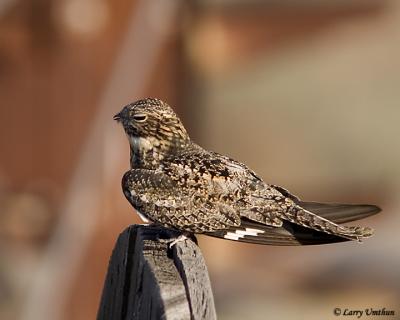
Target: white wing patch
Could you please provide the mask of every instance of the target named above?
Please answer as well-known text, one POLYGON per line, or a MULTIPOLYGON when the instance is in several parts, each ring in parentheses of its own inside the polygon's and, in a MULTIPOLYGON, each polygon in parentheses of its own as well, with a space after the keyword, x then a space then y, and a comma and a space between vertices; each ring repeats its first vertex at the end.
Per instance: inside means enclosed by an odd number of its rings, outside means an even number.
POLYGON ((234 232, 227 232, 225 236, 224 234, 224 238, 227 239, 233 240, 237 240, 243 236, 237 234, 234 232))
POLYGON ((256 236, 261 233, 265 233, 265 231, 259 229, 247 228, 244 230, 237 230, 234 232, 227 232, 224 236, 225 239, 236 240, 238 240, 246 236, 256 236))

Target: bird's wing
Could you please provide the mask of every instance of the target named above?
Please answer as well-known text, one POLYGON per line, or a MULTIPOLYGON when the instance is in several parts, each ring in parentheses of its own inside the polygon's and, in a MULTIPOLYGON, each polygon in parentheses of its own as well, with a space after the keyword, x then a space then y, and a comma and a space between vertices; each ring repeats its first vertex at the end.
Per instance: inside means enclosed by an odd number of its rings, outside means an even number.
POLYGON ((231 227, 227 230, 221 230, 206 234, 211 236, 225 239, 248 243, 267 245, 286 246, 315 245, 350 241, 350 239, 334 235, 304 227, 284 220, 281 227, 274 227, 252 221, 246 218, 241 218, 241 225, 237 227, 231 227))
POLYGON ((236 210, 221 199, 217 199, 215 191, 210 193, 211 185, 202 182, 198 175, 184 168, 171 168, 167 167, 162 170, 133 169, 125 173, 122 182, 124 193, 129 202, 144 216, 154 222, 165 226, 185 231, 200 233, 207 231, 222 230, 240 224, 240 215, 236 210))
MULTIPOLYGON (((341 242, 353 240, 360 240, 371 235, 372 232, 370 228, 339 226, 323 217, 334 217, 333 221, 337 223, 355 220, 361 215, 366 216, 370 215, 379 211, 379 207, 367 205, 344 205, 320 204, 312 203, 311 209, 315 207, 317 212, 323 213, 317 217, 313 212, 299 209, 303 218, 296 220, 291 219, 287 220, 283 219, 281 226, 272 226, 252 220, 242 216, 240 226, 231 227, 227 230, 212 232, 211 236, 249 243, 286 246, 301 245, 314 245, 341 242)), ((306 207, 310 203, 306 203, 306 207)))
POLYGON ((338 223, 344 223, 358 220, 363 219, 372 215, 378 214, 381 210, 378 206, 365 204, 353 204, 331 203, 311 202, 303 201, 288 191, 288 190, 276 185, 271 185, 285 196, 293 200, 297 204, 306 210, 311 212, 317 215, 325 218, 333 222, 338 223))
POLYGON ((380 212, 381 210, 378 206, 365 204, 351 204, 329 203, 307 202, 302 201, 298 204, 305 209, 320 216, 339 224, 358 220, 363 219, 369 216, 374 215, 380 212))

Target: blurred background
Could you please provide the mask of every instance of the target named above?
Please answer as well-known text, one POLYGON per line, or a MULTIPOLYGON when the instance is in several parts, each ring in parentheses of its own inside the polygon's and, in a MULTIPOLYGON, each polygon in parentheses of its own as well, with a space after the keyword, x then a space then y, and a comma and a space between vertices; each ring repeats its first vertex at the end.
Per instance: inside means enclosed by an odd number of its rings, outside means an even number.
POLYGON ((335 319, 333 308, 395 310, 395 316, 374 318, 400 319, 400 198, 400 3, 395 0, 309 0, 189 0, 185 1, 145 0, 0 0, 0 319, 95 319, 109 257, 116 239, 126 226, 140 222, 121 192, 120 179, 129 166, 129 147, 122 129, 111 118, 123 105, 143 97, 157 97, 169 103, 183 119, 193 139, 204 147, 230 156, 248 165, 268 182, 284 186, 305 200, 379 204, 384 212, 361 223, 376 228, 376 235, 362 244, 350 243, 311 247, 266 247, 237 243, 199 236, 199 243, 209 267, 219 319, 335 319))

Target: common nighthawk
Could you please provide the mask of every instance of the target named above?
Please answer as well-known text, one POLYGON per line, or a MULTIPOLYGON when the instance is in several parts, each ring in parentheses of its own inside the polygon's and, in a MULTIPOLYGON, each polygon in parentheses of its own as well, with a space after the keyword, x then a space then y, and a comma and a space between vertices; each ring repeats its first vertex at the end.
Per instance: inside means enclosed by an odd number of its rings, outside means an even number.
POLYGON ((176 229, 185 233, 199 233, 221 238, 259 244, 286 245, 306 245, 339 242, 350 240, 361 240, 372 235, 372 228, 340 225, 338 224, 360 219, 379 212, 380 208, 373 205, 331 204, 302 201, 284 188, 266 183, 246 166, 228 157, 204 149, 192 141, 179 118, 169 106, 160 100, 147 98, 127 105, 113 118, 122 123, 130 144, 130 159, 131 169, 124 174, 122 181, 122 186, 125 196, 145 222, 152 222, 165 227, 176 229))

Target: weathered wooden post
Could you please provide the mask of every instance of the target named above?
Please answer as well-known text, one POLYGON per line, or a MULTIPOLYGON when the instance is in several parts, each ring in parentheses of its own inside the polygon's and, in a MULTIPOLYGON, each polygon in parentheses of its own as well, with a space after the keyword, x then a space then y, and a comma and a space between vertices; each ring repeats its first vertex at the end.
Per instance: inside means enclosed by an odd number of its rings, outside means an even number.
POLYGON ((97 317, 98 320, 166 319, 216 319, 216 315, 211 287, 206 265, 199 248, 195 242, 191 240, 182 241, 169 248, 168 240, 176 238, 180 233, 174 231, 153 226, 134 225, 129 227, 119 236, 110 260, 97 317))

